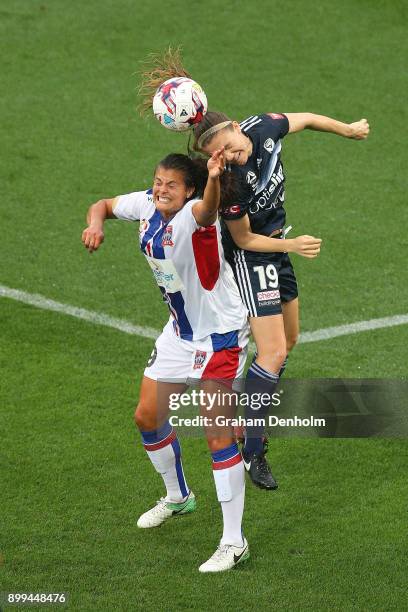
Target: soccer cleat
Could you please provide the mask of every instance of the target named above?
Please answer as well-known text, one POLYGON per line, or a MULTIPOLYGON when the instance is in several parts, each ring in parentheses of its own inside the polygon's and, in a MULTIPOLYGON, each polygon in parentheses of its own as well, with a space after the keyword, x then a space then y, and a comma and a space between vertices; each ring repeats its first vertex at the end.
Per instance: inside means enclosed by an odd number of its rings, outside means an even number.
POLYGON ((191 490, 189 494, 184 502, 176 503, 166 501, 165 498, 161 498, 154 507, 140 516, 137 522, 137 526, 140 528, 151 528, 159 526, 168 519, 174 516, 180 516, 192 512, 196 509, 196 500, 194 495, 191 490))
POLYGON ((265 457, 265 450, 260 454, 253 453, 248 456, 243 449, 242 455, 244 466, 255 486, 264 489, 271 490, 275 490, 278 488, 278 484, 272 474, 271 469, 265 457))
POLYGON ((203 573, 218 572, 226 571, 231 569, 243 561, 244 561, 250 557, 247 539, 243 538, 243 546, 225 545, 219 545, 214 554, 204 563, 199 567, 199 571, 203 573))

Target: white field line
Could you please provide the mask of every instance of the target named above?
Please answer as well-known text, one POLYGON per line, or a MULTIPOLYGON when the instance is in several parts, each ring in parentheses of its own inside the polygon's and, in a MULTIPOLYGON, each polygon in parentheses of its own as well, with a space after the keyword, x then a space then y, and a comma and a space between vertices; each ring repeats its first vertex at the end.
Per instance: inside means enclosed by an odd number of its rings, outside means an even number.
MULTIPOLYGON (((0 296, 28 304, 40 309, 57 312, 74 317, 96 324, 116 329, 125 333, 152 339, 156 339, 161 332, 149 327, 137 326, 125 320, 112 317, 103 313, 96 312, 51 300, 38 294, 33 294, 0 285, 0 296)), ((303 332, 300 336, 299 343, 309 343, 372 330, 408 324, 408 314, 403 314, 337 326, 325 328, 309 332, 303 332)), ((249 347, 254 351, 254 344, 249 347)))

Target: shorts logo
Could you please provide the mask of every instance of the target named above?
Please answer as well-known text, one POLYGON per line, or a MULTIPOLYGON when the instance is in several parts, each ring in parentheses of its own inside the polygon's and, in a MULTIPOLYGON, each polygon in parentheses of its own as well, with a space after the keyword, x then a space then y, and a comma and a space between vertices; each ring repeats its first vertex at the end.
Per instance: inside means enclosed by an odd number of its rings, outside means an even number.
POLYGON ((156 346, 155 346, 151 354, 147 363, 147 367, 151 367, 156 360, 157 356, 157 350, 156 346))
POLYGON ((273 149, 275 145, 274 141, 270 138, 269 138, 265 141, 264 146, 265 150, 269 153, 272 153, 273 149))
POLYGON ((173 227, 170 225, 168 225, 165 230, 163 234, 162 241, 162 246, 174 246, 174 242, 172 241, 172 237, 173 227))
POLYGON ((262 301, 273 300, 281 297, 280 296, 279 290, 272 290, 270 291, 262 291, 257 293, 257 298, 260 303, 262 301))
POLYGON ((207 353, 204 351, 197 350, 195 354, 194 363, 194 370, 202 368, 205 362, 206 357, 207 353))

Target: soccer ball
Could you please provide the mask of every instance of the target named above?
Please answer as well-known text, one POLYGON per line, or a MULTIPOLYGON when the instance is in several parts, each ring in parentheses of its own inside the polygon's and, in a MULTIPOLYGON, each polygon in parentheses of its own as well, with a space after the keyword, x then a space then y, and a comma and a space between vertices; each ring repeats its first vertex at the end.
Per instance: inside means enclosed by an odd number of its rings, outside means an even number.
POLYGON ((201 121, 207 110, 207 99, 203 90, 199 84, 192 80, 186 77, 175 77, 164 82, 157 90, 153 99, 153 111, 155 116, 163 126, 169 129, 177 131, 184 131, 189 129, 193 125, 201 121))

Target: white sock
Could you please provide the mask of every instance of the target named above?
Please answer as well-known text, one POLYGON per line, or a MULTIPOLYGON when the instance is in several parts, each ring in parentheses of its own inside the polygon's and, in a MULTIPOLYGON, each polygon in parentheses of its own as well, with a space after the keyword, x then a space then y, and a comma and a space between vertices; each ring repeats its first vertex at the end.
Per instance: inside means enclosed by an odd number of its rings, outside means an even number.
POLYGON ((186 499, 189 494, 189 490, 185 478, 181 458, 181 449, 175 432, 167 421, 159 430, 147 432, 141 432, 145 449, 156 471, 161 474, 166 488, 166 501, 174 503, 179 503, 186 499))
POLYGON ((218 500, 220 501, 223 515, 223 535, 221 539, 221 545, 227 544, 237 546, 242 546, 243 542, 242 531, 242 520, 244 508, 245 492, 245 473, 241 456, 236 443, 227 448, 212 454, 213 460, 213 472, 217 495, 218 500))

